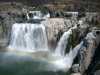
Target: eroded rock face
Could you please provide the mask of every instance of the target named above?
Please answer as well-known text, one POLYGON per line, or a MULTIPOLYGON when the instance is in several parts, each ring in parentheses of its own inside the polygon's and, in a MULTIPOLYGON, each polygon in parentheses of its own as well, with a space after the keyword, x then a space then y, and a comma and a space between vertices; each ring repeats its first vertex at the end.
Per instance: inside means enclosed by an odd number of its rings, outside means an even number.
MULTIPOLYGON (((96 34, 92 35, 95 37, 91 37, 92 34, 90 32, 86 38, 84 38, 86 39, 82 41, 84 41, 84 45, 80 52, 80 60, 79 58, 80 62, 80 72, 83 74, 88 68, 91 63, 93 57, 96 49, 98 45, 98 43, 96 42, 98 37, 99 39, 100 37, 100 35, 94 35, 96 34)), ((97 41, 99 42, 100 42, 100 40, 97 41)))
POLYGON ((96 71, 94 75, 100 75, 100 70, 99 70, 97 71, 96 71))
POLYGON ((72 24, 71 20, 67 19, 69 20, 62 18, 52 18, 48 19, 42 22, 42 24, 44 24, 46 28, 47 35, 49 44, 54 45, 52 46, 57 45, 55 44, 59 41, 60 37, 63 33, 63 32, 67 31, 71 26, 72 28, 72 24))
POLYGON ((1 13, 0 11, 0 45, 1 47, 3 43, 3 47, 5 45, 6 46, 8 44, 11 33, 12 25, 18 21, 19 21, 23 18, 20 17, 21 15, 13 13, 7 13, 5 10, 5 13, 1 13))

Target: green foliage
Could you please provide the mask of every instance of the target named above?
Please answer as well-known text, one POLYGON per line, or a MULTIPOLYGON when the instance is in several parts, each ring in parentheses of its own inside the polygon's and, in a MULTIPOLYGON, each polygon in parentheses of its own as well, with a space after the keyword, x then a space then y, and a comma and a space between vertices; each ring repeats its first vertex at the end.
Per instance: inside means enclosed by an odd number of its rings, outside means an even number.
POLYGON ((7 34, 7 26, 2 19, 0 22, 0 37, 5 37, 3 36, 7 34))
POLYGON ((79 36, 79 32, 76 28, 76 30, 72 30, 72 34, 70 36, 68 40, 68 44, 67 44, 65 53, 68 53, 70 50, 70 48, 74 48, 79 42, 79 38, 78 40, 79 36))
POLYGON ((32 10, 36 11, 40 11, 44 14, 48 13, 49 11, 49 9, 45 7, 40 5, 41 6, 38 6, 32 9, 32 10))
POLYGON ((4 32, 3 31, 1 24, 0 27, 0 33, 4 32))
POLYGON ((68 40, 68 43, 66 47, 66 52, 64 53, 69 53, 70 49, 72 46, 72 36, 71 34, 68 40))
POLYGON ((99 28, 100 28, 100 24, 97 24, 96 27, 99 28))
POLYGON ((72 40, 73 44, 72 42, 72 48, 74 48, 79 42, 79 38, 78 40, 79 36, 79 32, 77 28, 76 30, 73 30, 72 34, 72 38, 71 36, 72 40))

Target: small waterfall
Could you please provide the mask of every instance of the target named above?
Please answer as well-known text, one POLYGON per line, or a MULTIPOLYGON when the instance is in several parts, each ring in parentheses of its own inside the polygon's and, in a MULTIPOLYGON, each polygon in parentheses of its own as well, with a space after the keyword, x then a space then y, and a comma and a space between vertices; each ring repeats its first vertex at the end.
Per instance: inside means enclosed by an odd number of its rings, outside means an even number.
POLYGON ((75 47, 69 52, 69 56, 73 58, 72 59, 73 61, 76 56, 78 52, 82 47, 83 45, 83 41, 81 41, 80 44, 79 44, 75 47))
POLYGON ((40 11, 29 11, 26 15, 28 20, 31 19, 45 19, 50 18, 50 14, 49 13, 45 14, 41 14, 43 13, 40 11))
POLYGON ((64 33, 61 38, 60 41, 59 41, 57 46, 55 50, 55 53, 60 56, 64 56, 65 54, 66 45, 68 44, 68 39, 71 33, 72 33, 70 29, 69 31, 65 32, 64 33))
POLYGON ((46 35, 45 28, 42 24, 35 24, 23 23, 17 24, 19 23, 15 23, 12 28, 11 36, 10 43, 8 47, 11 48, 12 48, 20 50, 20 49, 23 50, 34 50, 32 51, 41 50, 48 50, 47 39, 46 35))
POLYGON ((68 43, 68 40, 70 36, 72 33, 72 29, 76 29, 78 27, 75 26, 71 28, 66 32, 65 31, 60 40, 61 41, 59 41, 57 46, 55 50, 55 54, 59 56, 65 56, 65 50, 68 43))
POLYGON ((81 43, 76 46, 76 47, 71 50, 70 51, 70 52, 60 59, 59 57, 59 60, 57 60, 53 62, 52 62, 55 66, 56 64, 57 69, 59 69, 65 71, 65 72, 69 70, 71 67, 73 63, 74 59, 76 56, 79 50, 81 50, 81 49, 83 45, 83 40, 81 43))

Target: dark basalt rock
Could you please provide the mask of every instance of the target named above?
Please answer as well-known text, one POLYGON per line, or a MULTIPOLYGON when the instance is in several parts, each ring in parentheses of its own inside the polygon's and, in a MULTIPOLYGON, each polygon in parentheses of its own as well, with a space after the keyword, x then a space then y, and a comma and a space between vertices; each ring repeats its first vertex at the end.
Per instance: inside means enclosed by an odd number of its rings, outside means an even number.
POLYGON ((93 58, 90 65, 89 66, 88 70, 86 71, 87 72, 87 75, 100 75, 100 71, 95 73, 96 70, 100 70, 100 43, 96 50, 93 58), (95 73, 95 74, 94 73, 95 73))
POLYGON ((28 23, 35 23, 40 24, 42 20, 43 22, 43 19, 42 19, 31 19, 26 22, 28 23))

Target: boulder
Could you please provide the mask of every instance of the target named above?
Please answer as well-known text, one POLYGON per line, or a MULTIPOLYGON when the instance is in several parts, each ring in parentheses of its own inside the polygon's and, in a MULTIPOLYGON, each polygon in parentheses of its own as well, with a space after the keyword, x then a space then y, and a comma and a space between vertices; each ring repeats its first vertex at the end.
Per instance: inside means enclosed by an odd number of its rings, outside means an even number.
POLYGON ((70 19, 58 18, 50 18, 44 21, 42 21, 42 24, 44 24, 46 28, 47 35, 48 39, 48 42, 52 44, 50 45, 54 44, 53 45, 53 47, 55 42, 55 46, 62 35, 63 33, 63 32, 67 31, 71 26, 72 28, 72 23, 70 19), (53 41, 53 43, 51 42, 53 41))
POLYGON ((100 75, 100 70, 97 70, 94 75, 100 75))
MULTIPOLYGON (((79 61, 80 65, 80 72, 83 74, 88 68, 91 63, 92 60, 96 49, 98 47, 98 43, 96 42, 98 37, 99 39, 100 37, 100 35, 95 35, 95 33, 93 32, 88 34, 87 34, 86 38, 82 41, 84 41, 83 47, 80 51, 80 60, 79 58, 80 62, 79 61)), ((100 39, 97 41, 100 42, 100 39)))
POLYGON ((81 75, 81 73, 73 73, 70 75, 81 75))

